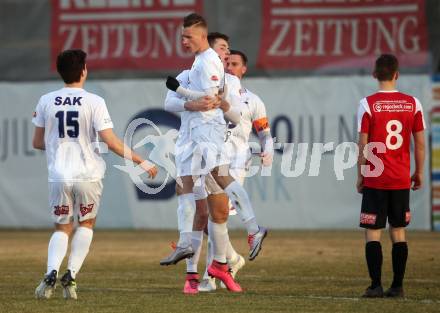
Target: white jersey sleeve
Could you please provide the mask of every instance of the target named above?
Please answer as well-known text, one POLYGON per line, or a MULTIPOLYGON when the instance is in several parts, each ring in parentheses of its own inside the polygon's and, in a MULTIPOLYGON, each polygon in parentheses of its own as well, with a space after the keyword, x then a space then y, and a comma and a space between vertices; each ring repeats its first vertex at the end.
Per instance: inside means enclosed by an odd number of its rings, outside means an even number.
POLYGON ((199 65, 201 87, 203 91, 207 91, 220 88, 223 75, 222 69, 219 69, 218 65, 207 58, 203 58, 199 65))
POLYGON ((268 122, 266 109, 264 104, 260 97, 255 94, 251 93, 252 101, 253 105, 252 112, 252 124, 256 131, 258 132, 269 129, 269 124, 268 122))
POLYGON ((33 115, 33 117, 32 121, 35 126, 40 127, 45 127, 44 105, 44 101, 43 97, 40 97, 40 99, 36 107, 36 109, 33 115))
POLYGON ((235 96, 239 98, 241 97, 240 92, 241 88, 241 84, 239 78, 234 75, 233 75, 226 73, 225 76, 225 83, 227 87, 228 94, 232 96, 235 96))
POLYGON ((102 101, 97 101, 95 108, 94 106, 93 119, 93 125, 96 131, 101 131, 106 129, 113 128, 113 124, 111 119, 105 102, 103 98, 97 97, 97 98, 102 101))
POLYGON ((239 108, 241 107, 241 94, 240 96, 241 85, 240 80, 236 76, 226 73, 225 76, 225 81, 226 89, 225 87, 226 92, 225 99, 232 107, 239 108))
MULTIPOLYGON (((182 95, 174 91, 168 89, 167 94, 165 99, 164 106, 165 110, 169 112, 180 112, 185 111, 185 110, 184 106, 186 101, 182 95)), ((185 70, 179 74, 176 78, 181 86, 184 88, 188 88, 189 70, 185 70)))
POLYGON ((254 102, 255 104, 252 116, 254 122, 255 121, 263 118, 267 118, 267 115, 265 106, 263 102, 260 97, 254 94, 253 93, 254 98, 254 102))
POLYGON ((367 101, 366 98, 364 98, 360 100, 360 101, 357 114, 357 118, 358 132, 361 132, 362 126, 362 121, 365 114, 367 114, 370 116, 371 116, 371 112, 367 101))

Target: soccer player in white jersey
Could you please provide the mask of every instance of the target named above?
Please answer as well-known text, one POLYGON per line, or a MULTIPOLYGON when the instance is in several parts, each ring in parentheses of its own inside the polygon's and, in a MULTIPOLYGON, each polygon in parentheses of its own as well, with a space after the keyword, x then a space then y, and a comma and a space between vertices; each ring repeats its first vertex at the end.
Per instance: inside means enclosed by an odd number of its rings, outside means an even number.
MULTIPOLYGON (((191 246, 191 238, 194 216, 196 210, 193 190, 194 184, 194 177, 211 173, 214 179, 226 192, 238 209, 245 208, 253 209, 245 189, 229 175, 229 167, 224 155, 224 134, 226 130, 226 123, 223 116, 223 112, 228 119, 227 115, 232 109, 216 109, 204 112, 192 112, 184 111, 181 117, 182 123, 190 126, 183 128, 189 131, 187 135, 188 142, 183 149, 176 154, 176 164, 178 175, 177 193, 179 206, 178 211, 179 230, 181 235, 175 251, 160 264, 174 264, 177 260, 192 256, 194 252, 191 246)), ((218 55, 210 48, 207 39, 207 25, 202 16, 193 13, 184 18, 182 39, 184 47, 197 56, 189 73, 189 86, 191 90, 213 96, 218 96, 220 88, 224 87, 224 68, 218 55)), ((209 275, 220 279, 230 291, 241 292, 241 287, 234 280, 230 274, 226 259, 226 247, 229 240, 226 223, 212 223, 209 232, 213 236, 214 260, 208 269, 209 275)), ((259 228, 255 235, 256 241, 251 250, 260 245, 267 232, 265 228, 259 228)))
MULTIPOLYGON (((187 274, 183 292, 189 294, 198 293, 199 276, 197 269, 198 262, 200 255, 203 238, 203 234, 208 222, 207 194, 204 182, 204 176, 202 179, 193 189, 196 202, 196 211, 194 219, 192 237, 192 247, 194 251, 194 255, 190 258, 186 258, 187 268, 187 274)), ((194 111, 206 111, 205 107, 200 107, 199 102, 208 100, 203 97, 197 101, 191 101, 185 102, 182 95, 170 90, 167 94, 165 102, 165 110, 173 112, 181 112, 185 110, 194 111)), ((226 70, 226 62, 229 52, 228 36, 217 32, 208 34, 208 40, 209 44, 218 54, 226 70)), ((233 106, 240 106, 240 91, 241 87, 239 79, 233 75, 225 73, 225 80, 228 90, 232 95, 230 98, 233 106)), ((215 207, 215 203, 210 205, 210 215, 212 220, 217 223, 223 223, 227 221, 229 207, 220 211, 221 208, 211 209, 215 207)), ((188 89, 189 85, 189 70, 185 70, 177 76, 177 81, 182 88, 188 89)))
MULTIPOLYGON (((247 164, 250 159, 249 137, 253 126, 255 129, 259 139, 262 150, 260 154, 261 161, 263 166, 271 166, 273 157, 273 140, 271 136, 265 105, 259 97, 245 88, 242 88, 240 92, 241 96, 241 119, 240 123, 229 129, 227 139, 226 146, 231 163, 230 168, 230 174, 243 186, 246 173, 247 164)), ((241 80, 247 71, 247 57, 243 52, 236 50, 230 50, 227 62, 227 71, 241 80)), ((214 205, 228 211, 230 207, 229 200, 227 196, 219 186, 213 182, 211 177, 207 176, 206 181, 209 193, 208 200, 209 206, 214 205)), ((227 248, 227 260, 231 270, 231 274, 234 278, 239 269, 244 265, 244 261, 240 255, 234 250, 230 243, 227 248)), ((215 279, 209 277, 205 271, 204 277, 199 287, 199 291, 212 291, 216 289, 215 279)), ((249 216, 255 218, 254 212, 243 215, 242 212, 238 212, 241 219, 246 226, 249 227, 249 216)), ((250 235, 247 240, 252 241, 253 239, 250 235)), ((212 251, 208 250, 208 254, 212 251)))
POLYGON ((69 237, 71 237, 71 248, 67 265, 67 270, 60 280, 63 290, 63 296, 67 299, 77 299, 75 279, 89 251, 103 187, 101 181, 104 176, 106 166, 97 149, 97 134, 111 151, 136 163, 152 178, 156 176, 157 170, 154 164, 144 160, 125 145, 113 132, 113 124, 107 109, 104 99, 83 89, 87 76, 86 53, 81 50, 66 50, 57 56, 57 70, 65 83, 65 87, 42 96, 37 105, 33 120, 35 127, 33 142, 34 148, 46 151, 48 169, 49 191, 49 203, 55 225, 55 230, 50 239, 48 247, 47 272, 35 292, 36 297, 42 299, 50 298, 54 291, 60 267, 67 252, 69 237), (79 226, 74 230, 73 223, 76 216, 79 226))

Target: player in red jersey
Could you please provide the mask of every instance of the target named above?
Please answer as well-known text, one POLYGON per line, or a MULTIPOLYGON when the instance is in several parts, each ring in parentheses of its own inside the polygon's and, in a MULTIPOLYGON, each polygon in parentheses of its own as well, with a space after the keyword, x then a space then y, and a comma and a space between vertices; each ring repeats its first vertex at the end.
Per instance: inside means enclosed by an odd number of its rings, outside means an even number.
POLYGON ((365 235, 366 243, 365 253, 370 277, 372 282, 365 292, 364 297, 403 297, 403 281, 408 253, 408 248, 405 236, 405 227, 409 224, 411 217, 409 206, 409 194, 410 188, 416 190, 422 187, 425 152, 424 131, 425 127, 422 106, 417 98, 400 92, 396 90, 396 82, 399 75, 397 57, 385 53, 376 60, 373 76, 379 81, 379 91, 361 100, 358 112, 359 151, 357 191, 363 194, 360 218, 360 226, 366 229, 365 235), (381 229, 385 228, 387 219, 392 243, 392 262, 394 277, 390 288, 384 293, 381 284, 382 249, 380 243, 381 229), (414 139, 415 172, 411 177, 410 170, 410 150, 411 134, 414 139))

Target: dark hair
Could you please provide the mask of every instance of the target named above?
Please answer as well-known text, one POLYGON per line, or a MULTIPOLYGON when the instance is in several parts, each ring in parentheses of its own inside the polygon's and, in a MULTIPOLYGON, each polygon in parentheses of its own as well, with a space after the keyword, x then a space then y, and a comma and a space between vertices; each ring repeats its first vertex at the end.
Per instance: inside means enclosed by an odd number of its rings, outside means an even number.
POLYGON ((207 38, 210 46, 212 47, 217 39, 222 39, 226 41, 227 42, 229 42, 229 37, 226 35, 222 33, 216 32, 212 32, 208 34, 207 38))
POLYGON ((68 84, 78 82, 80 81, 82 72, 85 68, 87 54, 83 51, 79 49, 74 50, 66 50, 62 52, 58 55, 56 64, 57 70, 60 75, 65 83, 68 84))
POLYGON ((230 50, 230 55, 239 55, 241 57, 242 61, 245 66, 247 65, 248 59, 246 55, 242 52, 238 50, 230 50))
POLYGON ((395 74, 399 69, 399 65, 398 60, 394 55, 388 54, 383 54, 379 57, 378 57, 375 63, 374 76, 380 81, 388 81, 392 80, 395 74))
POLYGON ((190 27, 195 25, 203 27, 206 29, 207 29, 207 23, 205 19, 200 15, 196 13, 192 13, 184 17, 183 22, 183 27, 185 28, 190 27))

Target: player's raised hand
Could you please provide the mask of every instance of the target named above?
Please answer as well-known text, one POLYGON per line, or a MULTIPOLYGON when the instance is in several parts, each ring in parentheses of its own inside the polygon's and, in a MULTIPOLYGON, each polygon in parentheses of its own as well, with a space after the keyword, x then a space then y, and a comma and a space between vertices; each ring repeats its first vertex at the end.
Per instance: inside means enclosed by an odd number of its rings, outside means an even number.
POLYGON ((140 165, 144 171, 148 173, 149 178, 150 178, 154 179, 158 172, 158 170, 155 164, 152 163, 145 160, 145 161, 140 164, 140 165))
POLYGON ((262 152, 260 155, 262 165, 265 166, 270 166, 272 164, 273 160, 273 155, 271 153, 267 152, 262 152))
POLYGON ((358 193, 362 193, 363 187, 363 178, 362 176, 358 176, 357 182, 356 184, 356 188, 358 193))
POLYGON ((413 190, 417 190, 421 188, 423 184, 423 175, 420 173, 414 173, 411 178, 412 185, 411 189, 413 190))

